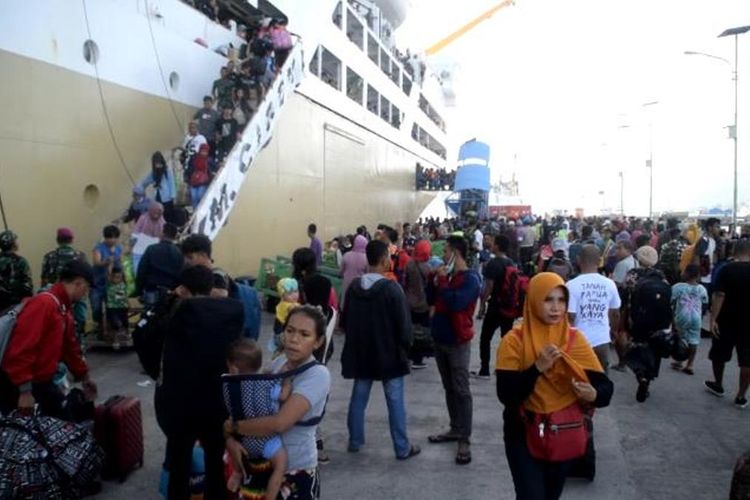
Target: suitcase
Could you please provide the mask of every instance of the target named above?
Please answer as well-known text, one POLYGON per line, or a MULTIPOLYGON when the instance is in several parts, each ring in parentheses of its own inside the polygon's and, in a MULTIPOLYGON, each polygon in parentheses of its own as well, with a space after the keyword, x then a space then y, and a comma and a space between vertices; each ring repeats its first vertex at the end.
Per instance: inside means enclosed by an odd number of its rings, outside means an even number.
POLYGON ((94 431, 96 440, 105 451, 105 461, 101 476, 106 479, 117 479, 122 483, 133 469, 142 467, 144 458, 144 451, 142 421, 140 401, 136 397, 113 396, 103 404, 96 407, 94 431))
POLYGON ((567 476, 573 478, 584 479, 593 482, 595 478, 596 468, 596 455, 594 446, 593 429, 593 422, 591 417, 585 416, 585 423, 589 438, 585 455, 579 459, 573 460, 569 469, 567 476))

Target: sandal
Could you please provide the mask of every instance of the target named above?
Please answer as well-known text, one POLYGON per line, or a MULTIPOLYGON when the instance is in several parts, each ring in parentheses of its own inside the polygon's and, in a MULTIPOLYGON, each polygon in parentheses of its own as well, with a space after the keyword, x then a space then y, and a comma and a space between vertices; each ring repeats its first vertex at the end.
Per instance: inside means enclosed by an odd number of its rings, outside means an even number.
POLYGON ((686 367, 682 369, 682 372, 688 375, 694 375, 694 371, 692 368, 686 367))
POLYGON ((433 444, 451 442, 458 442, 461 438, 456 435, 448 433, 443 433, 445 434, 440 434, 428 436, 428 441, 433 444))
POLYGON ((421 449, 419 446, 415 445, 411 445, 410 449, 407 455, 403 456, 396 456, 397 460, 406 460, 420 454, 421 453, 421 449))
POLYGON ((461 451, 460 448, 456 455, 455 459, 455 463, 459 465, 466 465, 472 462, 472 458, 471 451, 468 449, 461 451))
POLYGON ((684 369, 684 365, 682 363, 678 362, 672 362, 670 365, 671 368, 675 370, 679 371, 684 369))

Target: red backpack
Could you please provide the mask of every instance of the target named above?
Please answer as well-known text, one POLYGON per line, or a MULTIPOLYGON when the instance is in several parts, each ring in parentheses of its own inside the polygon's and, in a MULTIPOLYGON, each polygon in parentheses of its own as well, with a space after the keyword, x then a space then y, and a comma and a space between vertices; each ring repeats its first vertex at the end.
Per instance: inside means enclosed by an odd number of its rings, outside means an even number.
POLYGON ((498 299, 498 306, 500 314, 507 318, 515 319, 523 316, 523 309, 525 298, 528 288, 529 278, 525 275, 513 264, 508 264, 505 268, 503 282, 498 299))

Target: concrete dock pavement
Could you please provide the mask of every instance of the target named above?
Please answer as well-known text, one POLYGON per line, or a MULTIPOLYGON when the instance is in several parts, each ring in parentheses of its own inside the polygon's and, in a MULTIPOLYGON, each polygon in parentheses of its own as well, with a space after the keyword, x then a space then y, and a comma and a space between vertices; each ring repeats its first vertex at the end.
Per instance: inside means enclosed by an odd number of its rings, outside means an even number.
MULTIPOLYGON (((652 384, 651 397, 642 405, 635 401, 636 382, 632 373, 610 373, 616 388, 610 408, 597 411, 594 422, 598 473, 593 483, 571 479, 566 486, 563 499, 662 500, 714 500, 728 497, 733 465, 739 454, 750 449, 750 410, 740 411, 732 405, 739 371, 734 360, 727 366, 724 385, 728 395, 720 399, 704 391, 703 380, 709 378, 711 369, 707 356, 710 341, 702 340, 694 377, 676 372, 663 362, 660 377, 652 384)), ((474 415, 471 465, 459 466, 454 463, 455 443, 429 444, 426 436, 447 428, 448 422, 442 387, 434 360, 428 359, 426 369, 414 371, 405 381, 409 439, 422 448, 422 454, 407 461, 396 461, 391 441, 382 386, 374 383, 366 418, 366 443, 357 454, 348 453, 346 418, 352 382, 342 379, 339 360, 344 338, 335 336, 335 353, 329 365, 332 376, 332 390, 322 428, 331 462, 321 466, 322 498, 372 500, 386 498, 409 499, 514 499, 515 494, 502 443, 502 405, 497 401, 494 380, 472 380, 474 415)), ((134 395, 141 399, 144 420, 145 464, 123 483, 105 482, 100 499, 158 499, 158 484, 166 441, 156 424, 153 408, 154 385, 142 371, 134 352, 94 351, 88 354, 94 380, 98 383, 101 400, 113 394, 134 395)), ((263 346, 271 330, 272 317, 264 312, 263 346)), ((471 359, 478 364, 478 352, 471 359)), ((493 353, 500 338, 496 336, 493 353)), ((478 337, 473 348, 478 351, 478 337)))

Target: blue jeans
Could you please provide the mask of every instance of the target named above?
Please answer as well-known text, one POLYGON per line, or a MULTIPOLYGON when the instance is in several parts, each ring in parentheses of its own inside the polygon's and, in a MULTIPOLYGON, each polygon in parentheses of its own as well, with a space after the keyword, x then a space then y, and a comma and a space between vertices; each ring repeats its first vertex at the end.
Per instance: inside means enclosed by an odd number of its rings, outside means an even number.
POLYGON ((106 285, 98 287, 91 287, 89 294, 89 299, 91 306, 92 313, 92 317, 95 322, 100 323, 103 321, 102 314, 103 316, 103 302, 106 297, 106 285))
POLYGON ((190 195, 192 208, 195 209, 199 203, 206 192, 209 185, 202 185, 204 186, 190 187, 190 195))
MULTIPOLYGON (((409 454, 411 446, 407 437, 406 414, 404 399, 404 377, 397 377, 382 382, 388 409, 390 430, 395 452, 398 457, 404 457, 409 454)), ((365 442, 365 433, 364 422, 365 412, 368 402, 373 380, 363 379, 354 379, 347 420, 349 433, 349 446, 353 449, 359 449, 365 442)))

